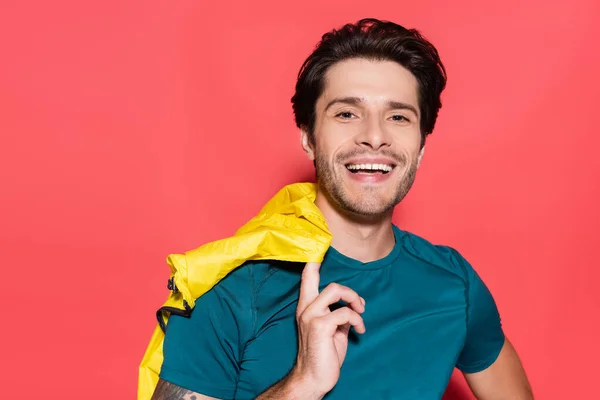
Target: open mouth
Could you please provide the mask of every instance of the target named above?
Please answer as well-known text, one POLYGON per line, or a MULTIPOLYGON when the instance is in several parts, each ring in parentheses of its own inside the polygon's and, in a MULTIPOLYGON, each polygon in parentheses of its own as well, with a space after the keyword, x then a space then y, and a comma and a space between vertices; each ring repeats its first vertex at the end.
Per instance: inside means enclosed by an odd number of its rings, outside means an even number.
POLYGON ((387 174, 393 170, 394 166, 386 164, 347 164, 346 167, 351 173, 358 174, 387 174))

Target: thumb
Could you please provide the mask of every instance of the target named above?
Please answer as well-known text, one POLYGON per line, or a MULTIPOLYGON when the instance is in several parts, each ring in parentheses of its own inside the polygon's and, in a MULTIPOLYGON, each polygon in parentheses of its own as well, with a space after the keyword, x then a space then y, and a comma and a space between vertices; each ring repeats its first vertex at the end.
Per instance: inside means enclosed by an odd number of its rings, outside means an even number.
POLYGON ((320 276, 319 272, 321 263, 309 262, 305 266, 302 273, 298 306, 298 311, 301 312, 317 298, 319 294, 319 288, 320 276))

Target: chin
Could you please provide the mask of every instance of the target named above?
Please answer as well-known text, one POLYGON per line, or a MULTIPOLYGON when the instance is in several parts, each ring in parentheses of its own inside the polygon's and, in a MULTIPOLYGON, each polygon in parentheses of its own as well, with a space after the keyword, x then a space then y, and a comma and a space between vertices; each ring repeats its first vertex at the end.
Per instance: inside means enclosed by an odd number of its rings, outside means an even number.
POLYGON ((380 196, 367 193, 363 193, 363 194, 355 196, 347 194, 341 198, 337 199, 337 202, 341 208, 353 214, 368 217, 382 217, 388 215, 394 209, 397 204, 391 196, 380 196))

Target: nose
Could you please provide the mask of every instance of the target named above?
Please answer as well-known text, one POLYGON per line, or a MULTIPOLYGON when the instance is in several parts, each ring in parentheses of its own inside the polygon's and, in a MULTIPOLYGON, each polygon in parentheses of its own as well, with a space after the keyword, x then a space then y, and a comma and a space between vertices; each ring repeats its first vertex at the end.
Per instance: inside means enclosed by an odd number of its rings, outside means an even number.
POLYGON ((356 136, 355 140, 358 145, 369 147, 374 150, 378 150, 383 147, 389 147, 391 144, 391 135, 386 129, 383 122, 377 118, 369 118, 356 136))

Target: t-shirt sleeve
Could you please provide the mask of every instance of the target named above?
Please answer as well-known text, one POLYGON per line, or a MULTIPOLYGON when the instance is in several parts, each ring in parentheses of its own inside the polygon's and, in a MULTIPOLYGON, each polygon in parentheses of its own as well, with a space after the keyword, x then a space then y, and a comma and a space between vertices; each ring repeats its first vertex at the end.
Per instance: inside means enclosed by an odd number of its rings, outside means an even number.
POLYGON ((171 315, 168 321, 163 347, 164 359, 161 369, 160 378, 181 387, 208 396, 223 399, 234 399, 239 371, 239 364, 245 345, 253 333, 252 281, 250 267, 242 266, 225 277, 212 289, 196 300, 195 306, 189 317, 171 315))
POLYGON ((458 369, 465 373, 473 373, 482 371, 489 367, 497 358, 504 344, 505 339, 497 306, 490 291, 480 277, 468 262, 460 254, 456 253, 456 257, 466 274, 467 296, 467 331, 465 343, 456 365, 458 369))

